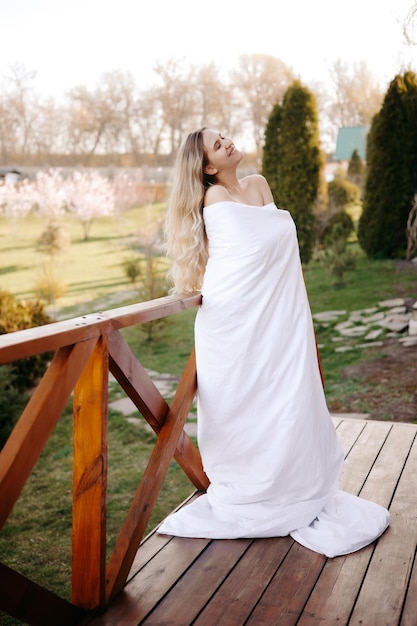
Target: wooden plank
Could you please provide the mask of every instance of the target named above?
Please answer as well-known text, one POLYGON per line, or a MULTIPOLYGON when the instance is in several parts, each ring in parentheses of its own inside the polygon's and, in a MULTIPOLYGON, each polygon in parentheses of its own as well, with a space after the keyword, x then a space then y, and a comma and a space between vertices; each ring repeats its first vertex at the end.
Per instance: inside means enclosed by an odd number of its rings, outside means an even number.
POLYGON ((36 626, 74 626, 78 624, 83 614, 82 610, 59 597, 0 562, 0 610, 24 623, 36 626))
POLYGON ((336 432, 345 456, 346 457, 358 438, 365 426, 365 422, 362 420, 348 420, 344 419, 339 422, 336 432))
POLYGON ((332 420, 335 428, 337 431, 338 426, 342 423, 343 419, 343 418, 337 415, 332 415, 332 420))
MULTIPOLYGON (((343 488, 353 493, 358 493, 362 488, 361 495, 388 507, 412 441, 413 432, 408 430, 408 437, 404 437, 403 433, 390 423, 370 421, 366 423, 366 428, 347 458, 342 483, 343 488)), ((299 622, 300 626, 311 626, 326 623, 337 626, 349 623, 350 615, 367 572, 370 562, 374 557, 375 543, 353 554, 328 560, 314 590, 309 599, 299 622)), ((385 540, 390 530, 378 541, 378 548, 385 540)), ((391 575, 388 571, 384 575, 389 579, 391 575)), ((374 581, 378 589, 378 581, 374 581)), ((368 623, 365 619, 364 624, 368 623)))
MULTIPOLYGON (((136 576, 137 573, 152 559, 162 550, 164 549, 165 545, 171 541, 172 537, 164 534, 158 534, 156 527, 142 542, 138 551, 135 556, 135 558, 128 576, 128 581, 136 576)), ((174 510, 177 511, 183 506, 191 502, 202 494, 199 492, 195 492, 174 510)))
MULTIPOLYGON (((164 540, 164 548, 155 555, 140 572, 138 576, 134 577, 120 594, 114 599, 106 612, 101 615, 86 623, 96 626, 136 625, 147 616, 158 603, 175 585, 184 573, 195 561, 205 549, 210 542, 206 539, 192 539, 175 537, 164 540)), ((187 594, 187 602, 192 601, 191 595, 187 594)))
MULTIPOLYGON (((346 456, 341 481, 341 488, 353 494, 358 495, 362 489, 368 475, 382 449, 387 438, 392 428, 392 424, 384 422, 365 422, 361 431, 346 456)), ((388 506, 390 500, 386 500, 384 505, 388 506)))
POLYGON ((349 617, 360 587, 365 576, 367 567, 372 556, 374 547, 372 545, 350 555, 328 559, 312 592, 304 608, 298 624, 300 626, 318 626, 324 623, 333 626, 344 626, 349 623, 349 617))
POLYGON ((407 594, 404 605, 400 623, 400 626, 415 626, 417 613, 417 592, 416 594, 417 586, 417 552, 415 552, 414 557, 413 566, 409 581, 407 594))
POLYGON ((292 626, 296 624, 308 598, 321 572, 326 561, 326 557, 322 555, 309 550, 295 542, 276 574, 268 586, 249 619, 244 624, 248 626, 256 626, 274 624, 292 626))
POLYGON ((161 624, 170 624, 170 626, 181 626, 191 624, 232 569, 251 544, 253 540, 247 539, 212 541, 200 556, 197 563, 189 568, 176 585, 141 623, 147 626, 161 626, 161 624))
MULTIPOLYGON (((392 442, 389 457, 384 459, 390 472, 395 468, 395 457, 403 454, 403 440, 413 434, 414 442, 409 455, 405 461, 405 465, 395 492, 390 510, 392 518, 391 528, 381 539, 377 546, 351 618, 353 624, 365 623, 370 626, 379 626, 383 624, 395 624, 399 623, 417 544, 417 527, 416 522, 417 500, 416 480, 417 472, 417 445, 414 429, 410 429, 404 424, 397 424, 394 431, 397 435, 397 440, 392 442)), ((375 495, 375 490, 370 486, 370 491, 375 495)))
POLYGON ((72 526, 72 602, 76 605, 88 610, 105 604, 106 530, 107 458, 108 359, 107 336, 99 339, 91 356, 78 381, 74 391, 73 414, 73 503, 72 526))
POLYGON ((0 454, 0 529, 3 527, 29 476, 62 412, 80 374, 95 344, 95 340, 60 349, 56 354, 51 364, 33 394, 0 454))
POLYGON ((157 533, 155 529, 151 534, 146 537, 142 542, 139 549, 136 554, 127 580, 127 584, 146 566, 148 562, 154 558, 160 551, 164 549, 167 544, 171 541, 172 537, 168 535, 157 533))
POLYGON ((194 626, 225 626, 245 624, 254 607, 259 601, 264 592, 294 542, 289 536, 282 538, 258 539, 252 543, 239 561, 193 623, 194 626))

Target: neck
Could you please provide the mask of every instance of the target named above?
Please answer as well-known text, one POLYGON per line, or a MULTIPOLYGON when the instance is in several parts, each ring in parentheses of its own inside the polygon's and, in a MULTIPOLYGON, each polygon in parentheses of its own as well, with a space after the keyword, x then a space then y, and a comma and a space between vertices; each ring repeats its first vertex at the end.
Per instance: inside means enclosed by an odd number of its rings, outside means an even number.
POLYGON ((223 186, 232 194, 237 192, 237 193, 241 191, 241 185, 239 180, 237 177, 236 172, 232 174, 219 176, 217 180, 218 183, 223 186))

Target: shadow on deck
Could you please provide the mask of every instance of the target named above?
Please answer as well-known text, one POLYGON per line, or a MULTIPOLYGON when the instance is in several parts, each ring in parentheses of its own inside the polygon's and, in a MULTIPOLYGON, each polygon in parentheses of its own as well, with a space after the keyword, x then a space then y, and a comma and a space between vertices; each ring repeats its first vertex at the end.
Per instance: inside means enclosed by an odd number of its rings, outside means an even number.
POLYGON ((184 626, 303 625, 328 624, 378 626, 417 626, 417 573, 416 552, 417 530, 417 425, 333 417, 346 458, 342 482, 343 489, 374 501, 391 509, 391 526, 377 542, 351 555, 330 559, 310 551, 294 542, 290 537, 252 540, 214 540, 173 538, 152 533, 144 540, 133 564, 126 586, 102 615, 84 619, 83 626, 132 626, 142 624, 160 626, 184 626))

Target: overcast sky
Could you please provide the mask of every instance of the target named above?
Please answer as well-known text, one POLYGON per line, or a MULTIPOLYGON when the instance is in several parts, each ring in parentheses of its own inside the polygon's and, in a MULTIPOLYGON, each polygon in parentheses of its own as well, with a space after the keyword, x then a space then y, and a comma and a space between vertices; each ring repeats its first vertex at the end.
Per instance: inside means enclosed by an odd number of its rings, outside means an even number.
POLYGON ((328 0, 151 0, 0 0, 0 76, 8 75, 11 65, 19 63, 36 72, 35 89, 43 95, 61 97, 68 89, 77 85, 95 86, 104 72, 118 69, 131 72, 139 88, 151 86, 155 79, 152 69, 156 62, 172 57, 183 57, 190 62, 201 65, 213 60, 220 69, 227 70, 237 66, 238 56, 243 53, 263 53, 275 56, 291 67, 303 82, 327 81, 330 67, 337 58, 350 63, 364 61, 384 85, 406 66, 417 72, 417 45, 407 46, 403 34, 403 21, 415 0, 349 0, 343 3, 328 0))

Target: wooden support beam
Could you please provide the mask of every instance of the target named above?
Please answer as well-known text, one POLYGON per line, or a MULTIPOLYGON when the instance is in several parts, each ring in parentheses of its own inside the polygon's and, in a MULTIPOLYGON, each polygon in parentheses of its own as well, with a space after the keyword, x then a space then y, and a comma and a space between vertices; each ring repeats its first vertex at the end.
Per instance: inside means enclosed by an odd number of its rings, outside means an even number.
POLYGON ((85 609, 93 609, 105 603, 106 531, 107 461, 108 360, 107 337, 103 335, 97 343, 93 352, 76 385, 74 392, 74 438, 73 473, 73 518, 72 541, 72 603, 85 609))

